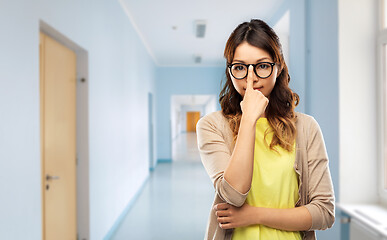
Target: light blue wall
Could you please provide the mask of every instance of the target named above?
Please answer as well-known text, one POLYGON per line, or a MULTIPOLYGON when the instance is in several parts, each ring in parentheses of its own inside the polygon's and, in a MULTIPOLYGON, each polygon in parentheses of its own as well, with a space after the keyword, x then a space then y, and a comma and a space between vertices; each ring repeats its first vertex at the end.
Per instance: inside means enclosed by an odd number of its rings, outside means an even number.
POLYGON ((41 193, 39 119, 39 52, 38 47, 39 42, 38 21, 30 21, 35 18, 33 1, 1 1, 0 6, 0 115, 0 192, 1 196, 0 205, 0 239, 41 239, 41 193))
POLYGON ((290 84, 290 88, 299 95, 300 99, 300 104, 296 107, 296 111, 301 112, 305 112, 306 100, 305 90, 306 84, 306 50, 305 46, 306 42, 305 31, 305 0, 288 0, 283 3, 272 17, 268 20, 268 24, 273 27, 289 9, 290 13, 289 34, 289 62, 287 65, 289 70, 289 74, 291 78, 290 84))
POLYGON ((154 92, 155 65, 118 1, 92 0, 79 1, 75 0, 1 0, 0 7, 0 143, 0 239, 22 240, 27 239, 35 240, 42 239, 41 174, 40 140, 39 57, 39 20, 42 20, 79 45, 88 52, 89 64, 89 147, 90 157, 89 161, 90 201, 90 235, 87 239, 95 240, 103 239, 127 205, 142 185, 149 173, 148 146, 148 92, 154 92))
MULTIPOLYGON (((201 95, 208 94, 214 94, 218 98, 221 88, 221 81, 224 77, 225 73, 225 68, 221 67, 158 67, 156 71, 156 92, 155 96, 157 127, 157 159, 170 160, 171 158, 171 124, 170 126, 171 117, 170 108, 172 95, 192 95, 197 94, 201 95)), ((218 111, 220 107, 218 103, 218 111)))
MULTIPOLYGON (((300 105, 297 110, 313 116, 318 121, 323 133, 330 162, 330 167, 336 198, 338 197, 339 175, 339 136, 338 132, 339 122, 339 101, 338 90, 339 84, 338 67, 338 4, 337 0, 318 1, 316 0, 291 0, 284 2, 275 15, 270 19, 269 23, 273 26, 287 10, 290 10, 290 40, 289 38, 290 62, 289 69, 291 77, 291 86, 300 96, 300 105)), ((340 213, 336 212, 336 221, 332 229, 321 231, 317 231, 318 240, 323 240, 340 239, 340 213)))
MULTIPOLYGON (((306 2, 306 40, 307 46, 306 69, 306 113, 315 117, 322 130, 330 162, 330 168, 333 182, 336 194, 336 201, 338 202, 339 190, 339 98, 339 81, 338 48, 338 4, 337 0, 328 0, 324 1, 312 0, 306 2)), ((337 218, 334 227, 326 231, 322 231, 318 232, 318 238, 322 240, 340 239, 340 214, 337 210, 336 214, 337 218)))

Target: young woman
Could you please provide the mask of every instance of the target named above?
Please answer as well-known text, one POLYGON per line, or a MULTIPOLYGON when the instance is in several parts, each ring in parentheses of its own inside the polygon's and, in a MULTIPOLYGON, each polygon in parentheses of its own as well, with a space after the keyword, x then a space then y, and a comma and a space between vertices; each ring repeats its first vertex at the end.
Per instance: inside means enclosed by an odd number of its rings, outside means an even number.
POLYGON ((206 239, 219 239, 248 240, 252 239, 277 240, 316 239, 314 230, 330 228, 334 222, 334 195, 324 140, 319 126, 313 117, 294 111, 299 100, 298 95, 289 88, 290 79, 278 37, 268 25, 260 20, 252 20, 239 25, 230 36, 226 45, 224 55, 227 60, 226 81, 223 89, 220 94, 220 102, 222 110, 203 117, 197 124, 198 143, 202 162, 214 185, 216 193, 208 224, 206 239))

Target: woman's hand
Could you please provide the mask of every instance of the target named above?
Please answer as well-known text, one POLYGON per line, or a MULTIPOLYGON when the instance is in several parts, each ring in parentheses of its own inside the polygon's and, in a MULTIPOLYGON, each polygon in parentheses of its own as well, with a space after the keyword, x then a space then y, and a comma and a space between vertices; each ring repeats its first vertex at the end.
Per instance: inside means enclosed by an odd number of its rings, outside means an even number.
POLYGON ((253 71, 253 66, 249 66, 247 78, 247 85, 243 99, 240 104, 242 109, 243 117, 253 121, 256 122, 262 115, 264 113, 269 101, 268 98, 265 97, 263 93, 258 90, 254 90, 253 86, 255 74, 253 71))
POLYGON ((229 229, 238 227, 242 227, 259 224, 276 229, 288 231, 306 231, 310 229, 312 225, 312 217, 308 210, 304 206, 286 209, 255 207, 249 205, 245 203, 242 207, 238 208, 226 203, 221 203, 214 206, 215 213, 220 227, 223 229, 229 229))
POLYGON ((255 218, 257 217, 254 210, 255 208, 245 203, 242 207, 238 208, 226 203, 221 203, 214 206, 215 214, 216 214, 219 225, 222 229, 228 229, 247 226, 255 224, 255 218))
MULTIPOLYGON (((245 92, 243 101, 241 102, 242 114, 237 138, 234 149, 226 169, 225 168, 223 178, 236 190, 243 194, 248 192, 251 187, 251 183, 253 174, 254 162, 254 156, 256 124, 258 119, 264 112, 268 103, 268 99, 259 91, 253 89, 253 83, 255 75, 252 66, 250 66, 247 78, 247 87, 245 92)), ((239 207, 244 201, 243 199, 242 201, 234 202, 239 207)))

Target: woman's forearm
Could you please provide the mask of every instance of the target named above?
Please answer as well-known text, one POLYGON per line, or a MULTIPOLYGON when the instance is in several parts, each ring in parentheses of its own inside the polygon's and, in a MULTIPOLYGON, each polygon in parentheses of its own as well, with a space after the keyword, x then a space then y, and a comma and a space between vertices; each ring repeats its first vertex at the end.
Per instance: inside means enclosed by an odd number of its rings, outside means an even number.
POLYGON ((227 182, 235 189, 242 193, 246 193, 250 189, 253 172, 254 156, 255 135, 255 131, 256 121, 246 117, 244 119, 243 114, 234 150, 231 157, 228 165, 224 172, 224 177, 227 182))
POLYGON ((301 206, 301 207, 292 208, 288 209, 264 208, 258 207, 255 208, 256 214, 255 224, 261 224, 272 228, 289 231, 304 231, 309 230, 312 224, 312 218, 309 212, 306 208, 301 206))

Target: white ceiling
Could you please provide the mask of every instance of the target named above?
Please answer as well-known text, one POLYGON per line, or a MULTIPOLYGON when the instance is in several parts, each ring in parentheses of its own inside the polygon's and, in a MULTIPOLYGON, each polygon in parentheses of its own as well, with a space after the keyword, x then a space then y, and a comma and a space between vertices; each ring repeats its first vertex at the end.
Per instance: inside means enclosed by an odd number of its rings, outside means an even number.
POLYGON ((239 24, 254 18, 259 18, 268 21, 282 4, 284 0, 199 0, 192 1, 182 0, 119 0, 129 18, 142 39, 146 47, 158 66, 224 66, 223 52, 225 44, 233 29, 239 24), (199 39, 195 37, 195 20, 205 20, 207 24, 205 38, 199 39), (202 63, 198 64, 194 64, 194 56, 199 54, 202 58, 202 63))

